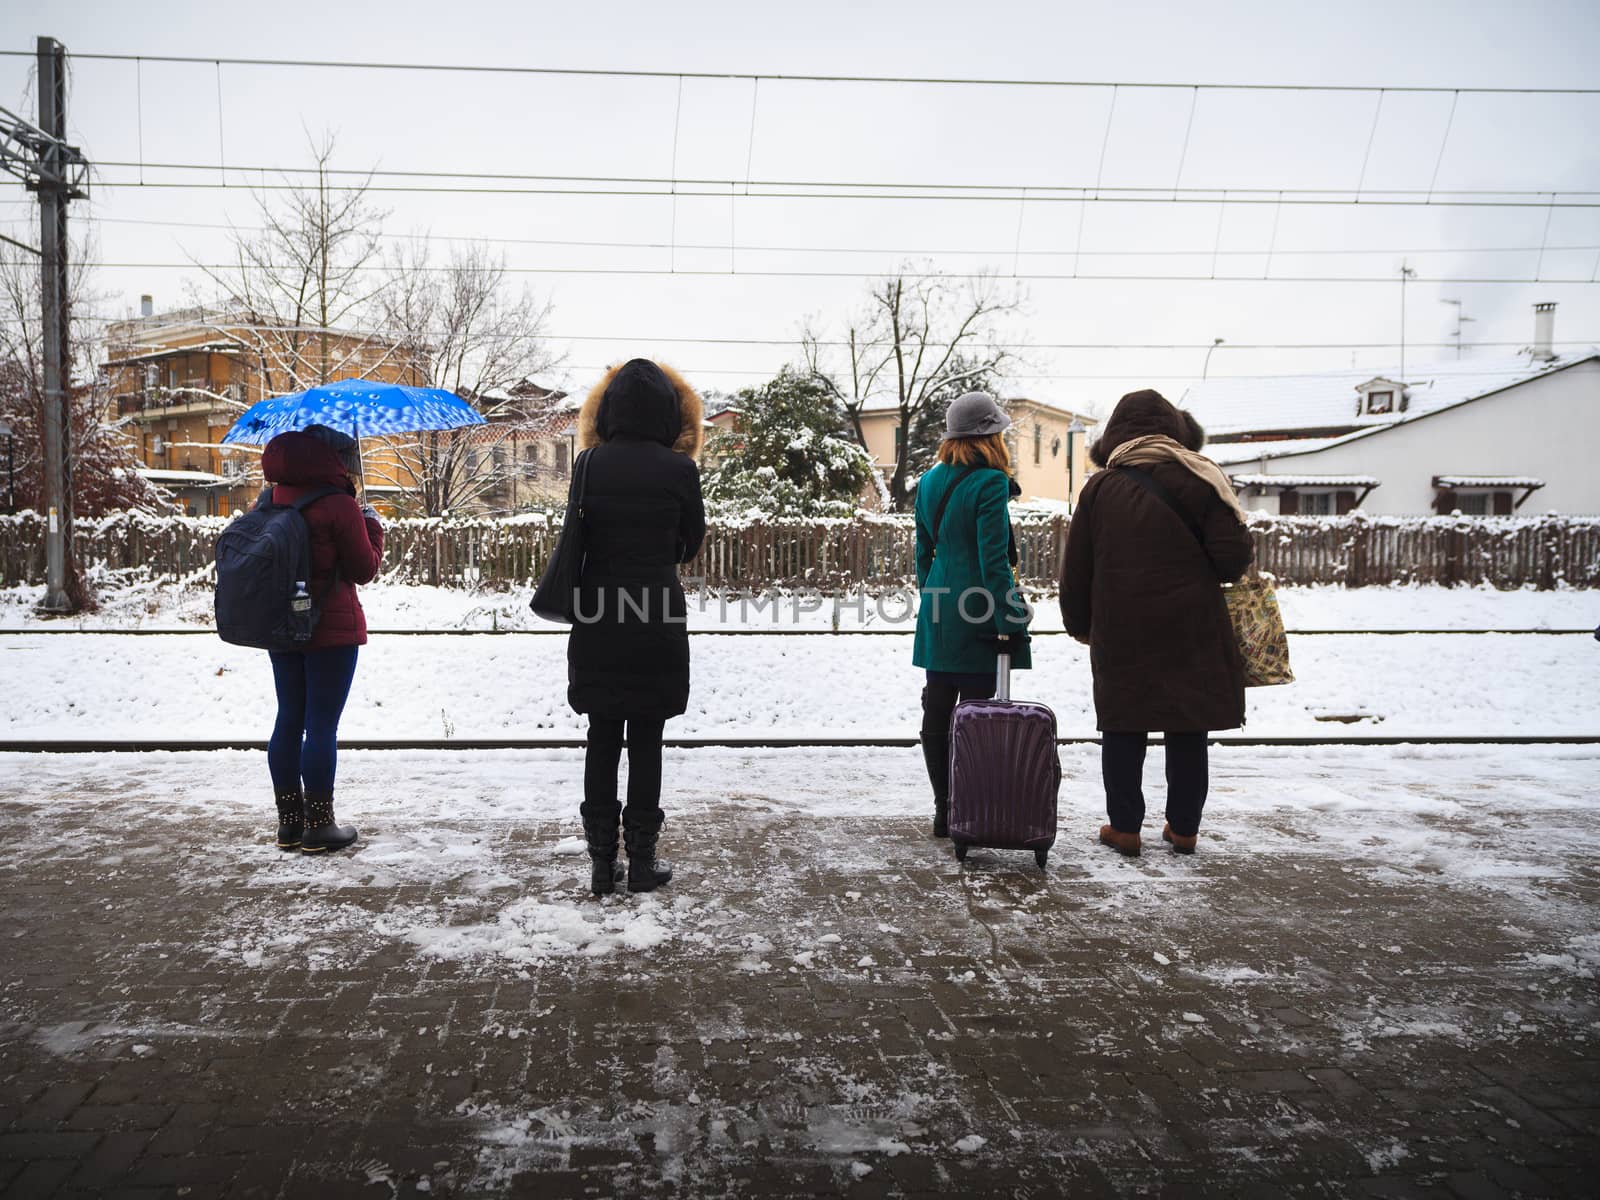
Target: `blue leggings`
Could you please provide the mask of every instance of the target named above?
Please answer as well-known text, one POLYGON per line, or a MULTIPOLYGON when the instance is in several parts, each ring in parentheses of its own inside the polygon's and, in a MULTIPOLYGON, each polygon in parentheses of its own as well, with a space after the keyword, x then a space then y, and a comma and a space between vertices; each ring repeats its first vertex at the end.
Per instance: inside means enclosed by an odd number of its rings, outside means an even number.
POLYGON ((277 793, 294 792, 303 786, 308 795, 325 795, 333 792, 336 766, 338 724, 350 690, 357 661, 358 646, 351 645, 306 652, 270 652, 279 709, 268 749, 268 764, 274 788, 277 793))

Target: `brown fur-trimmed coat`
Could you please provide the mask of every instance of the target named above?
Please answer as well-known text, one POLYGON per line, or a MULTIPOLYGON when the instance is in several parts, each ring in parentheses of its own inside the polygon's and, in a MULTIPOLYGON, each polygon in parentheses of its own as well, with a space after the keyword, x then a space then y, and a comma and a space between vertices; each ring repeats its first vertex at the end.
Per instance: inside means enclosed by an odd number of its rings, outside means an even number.
POLYGON ((577 440, 581 450, 589 450, 583 511, 585 562, 578 596, 578 617, 568 641, 569 702, 576 712, 614 719, 665 719, 686 711, 690 684, 686 605, 676 567, 697 555, 706 530, 697 459, 703 440, 703 403, 678 373, 659 367, 671 389, 671 398, 637 362, 612 368, 590 392, 579 412, 577 440))

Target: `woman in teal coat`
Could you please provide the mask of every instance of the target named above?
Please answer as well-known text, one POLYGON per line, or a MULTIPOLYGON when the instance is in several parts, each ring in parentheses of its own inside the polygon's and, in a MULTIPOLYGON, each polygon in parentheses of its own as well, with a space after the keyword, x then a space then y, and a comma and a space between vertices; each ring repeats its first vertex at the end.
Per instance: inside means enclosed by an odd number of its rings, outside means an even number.
POLYGON ((1026 628, 1032 613, 1014 582, 1008 502, 1020 491, 1010 475, 1010 458, 1002 434, 1011 422, 989 394, 974 391, 950 403, 937 464, 920 478, 915 505, 917 572, 920 597, 913 663, 926 671, 921 739, 935 803, 934 836, 947 837, 951 716, 958 700, 991 697, 996 689, 997 635, 1010 636, 1012 667, 1030 667, 1026 628))

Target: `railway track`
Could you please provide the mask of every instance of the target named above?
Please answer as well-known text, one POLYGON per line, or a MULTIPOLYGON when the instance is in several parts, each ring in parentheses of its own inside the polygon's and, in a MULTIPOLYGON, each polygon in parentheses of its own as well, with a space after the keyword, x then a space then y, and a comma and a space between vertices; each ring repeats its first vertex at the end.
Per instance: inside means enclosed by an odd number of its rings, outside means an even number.
MULTIPOLYGON (((1449 628, 1360 630, 1340 629, 1287 629, 1289 636, 1467 636, 1480 635, 1591 636, 1594 631, 1588 628, 1449 628)), ((844 637, 908 637, 914 634, 914 627, 892 629, 856 629, 835 631, 828 629, 739 628, 689 631, 690 637, 802 637, 821 636, 844 637)), ((63 636, 216 636, 214 630, 202 628, 186 629, 39 628, 0 629, 0 637, 63 636)), ((546 629, 368 629, 371 637, 552 637, 567 636, 567 628, 546 629)), ((1065 637, 1063 630, 1037 630, 1033 637, 1065 637)))
MULTIPOLYGON (((1600 733, 1589 734, 1445 735, 1216 735, 1210 742, 1220 748, 1449 746, 1600 745, 1600 733)), ((243 737, 218 739, 32 739, 0 740, 0 754, 185 753, 229 750, 265 751, 267 743, 262 739, 243 737)), ((830 736, 788 737, 780 735, 721 736, 717 737, 665 737, 666 749, 800 749, 909 748, 920 744, 915 736, 873 737, 830 736)), ((513 751, 582 749, 586 743, 582 737, 549 737, 545 738, 452 738, 340 739, 340 751, 513 751)), ((1099 742, 1098 736, 1059 736, 1057 745, 1093 745, 1099 742)), ((1160 736, 1152 736, 1152 742, 1159 745, 1160 736)))
MULTIPOLYGON (((1218 735, 1211 740, 1216 747, 1362 747, 1478 745, 1600 745, 1600 734, 1402 735, 1331 732, 1325 735, 1218 735)), ((135 739, 0 739, 0 753, 65 754, 169 752, 175 753, 229 750, 265 751, 265 739, 243 737, 214 739, 139 738, 135 739)), ((677 749, 744 749, 907 748, 919 744, 915 735, 884 737, 832 736, 728 735, 667 737, 665 746, 677 749)), ((586 742, 581 736, 529 738, 341 738, 340 749, 353 751, 510 751, 582 749, 586 742)), ((1590 637, 1590 629, 1432 629, 1368 630, 1314 629, 1289 630, 1291 637, 1423 636, 1446 637, 1501 635, 1540 637, 1590 637)), ((742 628, 731 630, 690 630, 690 637, 910 637, 913 629, 831 630, 742 628)), ((97 629, 29 628, 0 630, 0 639, 74 635, 87 636, 215 637, 210 629, 97 629)), ((372 631, 372 637, 557 637, 567 634, 564 628, 526 630, 393 629, 372 631)), ((1099 744, 1096 736, 1058 737, 1059 745, 1099 744)), ((1064 637, 1064 631, 1036 632, 1037 637, 1064 637)))

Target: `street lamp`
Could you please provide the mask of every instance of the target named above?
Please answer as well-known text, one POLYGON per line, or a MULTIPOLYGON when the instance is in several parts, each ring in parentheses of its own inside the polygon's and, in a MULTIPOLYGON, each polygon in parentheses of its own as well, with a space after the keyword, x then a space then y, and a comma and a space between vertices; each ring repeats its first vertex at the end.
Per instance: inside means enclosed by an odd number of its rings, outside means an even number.
POLYGON ((1208 348, 1203 365, 1202 379, 1206 379, 1211 355, 1218 346, 1224 344, 1224 339, 1221 337, 1215 337, 1212 346, 1208 348))
POLYGON ((1086 431, 1086 427, 1080 418, 1075 417, 1067 429, 1067 462, 1069 474, 1068 502, 1070 507, 1075 504, 1075 436, 1082 436, 1086 431))
POLYGON ((7 501, 6 510, 7 514, 14 514, 16 510, 15 498, 14 461, 14 433, 12 427, 8 421, 0 420, 0 437, 4 438, 6 442, 7 474, 7 501))

